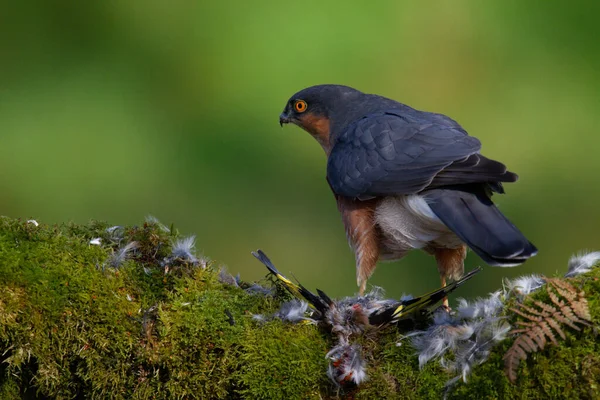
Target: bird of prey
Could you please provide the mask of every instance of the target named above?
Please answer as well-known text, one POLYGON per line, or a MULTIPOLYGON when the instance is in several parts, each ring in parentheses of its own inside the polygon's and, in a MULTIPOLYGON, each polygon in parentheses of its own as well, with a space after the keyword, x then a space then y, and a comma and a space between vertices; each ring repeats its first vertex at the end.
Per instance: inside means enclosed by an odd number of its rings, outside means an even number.
POLYGON ((504 193, 502 182, 516 182, 518 175, 507 170, 505 165, 480 154, 481 142, 466 132, 457 122, 445 115, 417 110, 393 100, 340 85, 318 85, 301 90, 289 99, 279 120, 281 125, 291 123, 301 127, 315 138, 327 155, 327 181, 335 196, 349 243, 355 254, 357 281, 361 295, 378 261, 399 260, 413 249, 421 249, 435 257, 442 284, 463 276, 467 245, 489 265, 505 267, 519 265, 537 253, 536 247, 496 208, 491 199, 492 192, 504 193))

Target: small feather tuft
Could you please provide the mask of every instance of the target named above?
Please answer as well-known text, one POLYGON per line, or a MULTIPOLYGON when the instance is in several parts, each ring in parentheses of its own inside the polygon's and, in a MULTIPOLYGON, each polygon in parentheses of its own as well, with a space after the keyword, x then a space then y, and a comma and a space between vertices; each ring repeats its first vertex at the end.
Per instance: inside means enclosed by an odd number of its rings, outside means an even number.
POLYGON ((304 301, 293 299, 293 300, 283 303, 278 311, 274 315, 274 317, 282 320, 288 322, 297 323, 310 320, 310 318, 307 318, 305 314, 308 310, 308 303, 304 301))
POLYGON ((254 295, 272 296, 274 291, 274 289, 265 287, 259 284, 255 283, 253 284, 244 290, 249 294, 254 295))
POLYGON ((195 243, 195 236, 193 235, 188 237, 177 240, 173 245, 171 254, 173 258, 180 259, 188 262, 192 264, 198 264, 199 262, 198 258, 194 255, 195 243))
POLYGON ((161 230, 166 233, 170 233, 170 229, 159 221, 157 218, 151 215, 148 215, 145 220, 146 220, 146 223, 153 225, 155 225, 161 230))
POLYGON ((114 268, 119 268, 126 260, 130 258, 131 254, 136 250, 138 246, 138 242, 131 242, 126 245, 120 248, 115 252, 111 255, 108 261, 109 265, 114 268))
POLYGON ((267 318, 265 315, 261 314, 253 314, 252 317, 252 319, 262 324, 262 323, 266 323, 268 319, 267 318))
POLYGON ((235 287, 239 287, 240 281, 241 281, 239 273, 235 278, 232 274, 228 273, 226 266, 222 266, 219 271, 218 280, 222 283, 226 285, 234 286, 235 287))
POLYGON ((124 238, 125 234, 125 229, 121 226, 112 226, 108 228, 107 227, 106 231, 110 240, 115 243, 120 244, 124 238))
POLYGON ((460 319, 489 318, 494 318, 501 312, 503 307, 502 294, 500 291, 492 292, 487 298, 480 298, 474 301, 470 302, 464 299, 458 299, 459 305, 457 308, 457 317, 460 319))
POLYGON ((512 280, 507 280, 506 285, 509 291, 517 295, 521 298, 528 295, 542 287, 545 283, 543 276, 536 274, 522 276, 512 280))
POLYGON ((492 348, 498 343, 505 339, 510 329, 510 325, 504 321, 500 315, 502 311, 505 298, 499 290, 485 298, 481 298, 470 302, 464 299, 460 299, 458 309, 452 314, 440 308, 433 316, 433 323, 427 330, 413 332, 407 335, 412 338, 413 345, 418 351, 419 364, 421 368, 432 359, 439 359, 440 364, 450 372, 459 374, 457 377, 447 382, 448 388, 461 379, 465 382, 473 367, 482 363, 488 358, 492 348), (446 356, 451 353, 450 357, 446 356))
POLYGON ((600 262, 600 251, 595 251, 597 252, 584 253, 573 255, 570 259, 568 263, 568 271, 565 275, 565 277, 572 277, 586 273, 591 271, 593 267, 598 265, 600 262))

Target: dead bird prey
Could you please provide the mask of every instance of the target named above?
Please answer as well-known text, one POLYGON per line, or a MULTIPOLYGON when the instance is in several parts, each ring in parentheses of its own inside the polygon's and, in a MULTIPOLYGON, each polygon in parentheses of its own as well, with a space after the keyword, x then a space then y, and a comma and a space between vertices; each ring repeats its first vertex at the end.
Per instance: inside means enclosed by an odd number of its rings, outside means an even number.
POLYGON ((458 280, 444 287, 418 297, 399 300, 381 299, 381 291, 377 290, 370 292, 363 296, 346 297, 340 300, 333 300, 322 291, 318 289, 316 295, 300 284, 296 284, 281 274, 262 250, 258 250, 252 253, 286 288, 290 293, 299 299, 307 301, 313 310, 312 318, 318 321, 322 321, 331 326, 334 332, 344 332, 348 334, 355 334, 363 332, 368 327, 380 327, 398 322, 402 320, 416 316, 442 300, 448 295, 481 270, 480 266, 458 280))
MULTIPOLYGON (((295 318, 296 322, 309 320, 318 323, 331 331, 337 338, 337 345, 332 348, 327 357, 330 361, 328 376, 338 385, 352 384, 357 385, 366 379, 365 364, 360 352, 360 345, 350 345, 350 338, 400 322, 421 317, 428 314, 433 306, 443 300, 446 296, 480 271, 480 267, 468 273, 458 280, 446 286, 416 298, 410 297, 397 300, 382 298, 382 290, 375 290, 363 295, 334 300, 318 289, 316 295, 300 284, 295 284, 279 272, 264 252, 258 250, 252 253, 259 261, 265 265, 271 274, 277 278, 293 296, 308 303, 312 311, 309 318, 295 318)), ((303 312, 308 309, 304 307, 303 312)))

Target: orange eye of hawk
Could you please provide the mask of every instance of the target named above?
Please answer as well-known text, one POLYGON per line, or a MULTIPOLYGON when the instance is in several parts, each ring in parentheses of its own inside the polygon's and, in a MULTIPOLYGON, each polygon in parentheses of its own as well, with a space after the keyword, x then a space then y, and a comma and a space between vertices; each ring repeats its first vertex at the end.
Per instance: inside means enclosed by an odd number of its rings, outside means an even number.
POLYGON ((294 104, 294 110, 300 113, 305 112, 307 108, 307 104, 305 101, 301 100, 297 100, 294 104))

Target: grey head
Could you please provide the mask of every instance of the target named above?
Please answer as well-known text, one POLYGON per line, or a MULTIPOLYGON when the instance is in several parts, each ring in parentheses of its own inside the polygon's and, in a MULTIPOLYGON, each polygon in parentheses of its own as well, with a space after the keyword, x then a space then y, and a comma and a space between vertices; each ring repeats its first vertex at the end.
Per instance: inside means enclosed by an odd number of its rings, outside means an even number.
POLYGON ((379 96, 365 93, 350 87, 341 85, 326 84, 308 87, 294 94, 287 102, 283 112, 280 116, 280 124, 291 123, 301 126, 305 125, 308 119, 319 118, 326 118, 330 123, 331 132, 335 132, 343 129, 350 123, 368 114, 393 108, 410 108, 393 100, 379 96))

